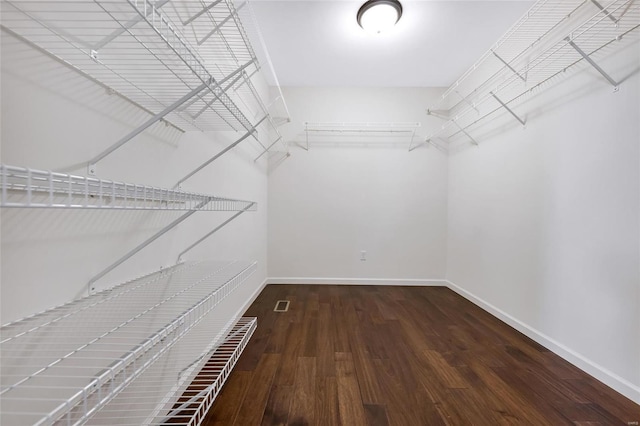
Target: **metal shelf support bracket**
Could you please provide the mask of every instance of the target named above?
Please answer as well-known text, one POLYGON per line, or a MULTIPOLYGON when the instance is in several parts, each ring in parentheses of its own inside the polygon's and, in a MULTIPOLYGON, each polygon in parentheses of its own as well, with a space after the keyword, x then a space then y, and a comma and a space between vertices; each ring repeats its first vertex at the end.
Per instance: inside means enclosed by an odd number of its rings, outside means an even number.
POLYGON ((219 230, 238 217, 245 212, 250 210, 256 203, 250 203, 245 209, 240 211, 236 213, 205 235, 185 249, 178 255, 177 260, 179 263, 183 256, 188 252, 211 236, 219 230))
POLYGON ((614 86, 614 91, 619 91, 619 83, 617 82, 610 76, 594 61, 578 46, 572 41, 570 37, 565 38, 569 45, 570 45, 591 65, 613 86, 614 86))
POLYGON ((473 145, 479 146, 479 144, 467 131, 454 120, 454 124, 458 127, 460 131, 468 137, 473 145))
POLYGON ((475 104, 468 99, 468 97, 467 97, 462 94, 457 90, 455 92, 460 98, 477 112, 479 113, 479 111, 475 104))
POLYGON ((159 121, 168 114, 193 97, 210 86, 211 80, 203 83, 166 108, 158 114, 156 114, 144 123, 98 155, 91 159, 88 163, 88 170, 91 175, 92 168, 95 172, 95 164, 110 154, 144 131, 149 127, 159 121))
POLYGON ((526 82, 526 79, 519 73, 507 62, 495 52, 496 51, 491 50, 492 54, 498 59, 508 68, 517 76, 523 81, 526 82))
MULTIPOLYGON (((123 26, 116 30, 108 36, 93 46, 93 50, 98 51, 114 40, 121 35, 128 31, 144 19, 140 15, 131 19, 127 22, 121 25, 123 26)), ((159 0, 154 5, 156 9, 162 8, 170 0, 159 0)), ((152 13, 150 8, 147 12, 147 16, 152 13)))
POLYGON ((194 15, 182 23, 186 26, 202 15, 214 7, 222 1, 223 0, 216 0, 211 3, 205 7, 199 12, 194 15))
POLYGON ((618 20, 606 9, 596 0, 591 0, 591 2, 601 10, 613 23, 617 25, 618 24, 618 20))
POLYGON ((257 122, 253 127, 237 140, 228 146, 185 176, 176 183, 175 187, 179 187, 183 183, 194 175, 217 159, 236 146, 247 138, 251 136, 255 133, 257 128, 263 121, 267 119, 267 116, 265 116, 257 122))
POLYGON ((429 115, 445 120, 449 120, 450 118, 449 114, 447 110, 437 110, 427 109, 427 115, 429 115))
MULTIPOLYGON (((110 272, 157 239, 185 220, 201 208, 210 202, 211 202, 211 198, 200 203, 193 209, 182 215, 163 228, 155 234, 131 250, 115 262, 90 279, 88 283, 88 291, 90 295, 95 291, 95 282, 110 272)), ((249 207, 254 204, 252 203, 249 207)))
POLYGON ((490 92, 490 93, 497 102, 504 108, 517 120, 524 126, 526 125, 526 122, 523 120, 512 110, 500 99, 492 92, 490 92))
POLYGON ((238 6, 235 11, 230 14, 221 21, 206 35, 202 39, 197 42, 198 46, 202 45, 208 39, 222 28, 229 20, 233 18, 235 13, 239 12, 246 4, 246 2, 244 2, 238 6))
POLYGON ((88 174, 95 175, 96 163, 103 159, 141 133, 152 125, 164 118, 164 117, 201 92, 206 89, 211 90, 218 88, 224 83, 249 66, 253 61, 249 62, 221 80, 216 82, 212 77, 179 99, 159 113, 155 115, 114 144, 92 159, 88 163, 88 174))
POLYGON ((255 162, 271 149, 273 146, 281 140, 282 140, 282 136, 278 136, 280 137, 277 137, 273 143, 272 143, 267 147, 266 147, 260 155, 254 159, 254 163, 255 162))

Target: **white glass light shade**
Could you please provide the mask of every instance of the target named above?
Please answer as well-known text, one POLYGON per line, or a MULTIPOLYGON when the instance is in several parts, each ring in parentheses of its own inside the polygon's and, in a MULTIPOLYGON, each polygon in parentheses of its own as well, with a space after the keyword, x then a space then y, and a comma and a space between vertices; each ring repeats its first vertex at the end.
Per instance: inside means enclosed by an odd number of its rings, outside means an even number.
POLYGON ((372 33, 381 33, 393 27, 401 17, 402 11, 402 7, 397 0, 370 0, 363 4, 358 12, 357 19, 359 25, 366 31, 372 33))

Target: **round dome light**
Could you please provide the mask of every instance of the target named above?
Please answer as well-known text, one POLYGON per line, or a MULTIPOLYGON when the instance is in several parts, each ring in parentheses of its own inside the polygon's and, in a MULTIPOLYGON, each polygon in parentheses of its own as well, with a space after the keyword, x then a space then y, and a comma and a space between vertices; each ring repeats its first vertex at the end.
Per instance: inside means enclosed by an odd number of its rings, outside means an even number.
POLYGON ((378 34, 391 28, 399 21, 402 14, 402 6, 398 0, 369 0, 362 5, 358 11, 357 16, 357 22, 365 31, 378 34))

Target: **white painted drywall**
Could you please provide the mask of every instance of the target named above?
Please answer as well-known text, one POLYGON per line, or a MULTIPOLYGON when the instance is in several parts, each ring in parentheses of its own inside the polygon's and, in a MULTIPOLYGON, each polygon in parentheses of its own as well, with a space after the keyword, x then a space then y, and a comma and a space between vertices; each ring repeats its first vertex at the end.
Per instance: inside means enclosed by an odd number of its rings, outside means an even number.
POLYGON ((447 278, 464 292, 510 317, 543 344, 555 341, 555 350, 606 383, 638 401, 640 397, 640 147, 639 47, 636 43, 600 63, 615 79, 624 80, 617 94, 598 73, 586 64, 581 64, 582 71, 559 81, 536 98, 516 107, 516 112, 528 118, 525 131, 506 114, 486 128, 470 130, 481 143, 477 149, 466 142, 459 143, 449 160, 448 239, 447 278))
MULTIPOLYGON (((320 282, 335 282, 341 279, 381 279, 384 283, 443 278, 445 271, 447 155, 430 146, 408 152, 408 139, 403 147, 358 146, 339 146, 354 140, 349 136, 330 139, 334 143, 324 146, 320 144, 312 145, 308 151, 293 145, 291 157, 275 164, 269 172, 269 275, 273 282, 285 279, 320 282), (361 251, 366 251, 366 261, 361 260, 361 251)), ((436 89, 342 88, 287 88, 283 89, 293 122, 282 129, 286 139, 304 142, 303 122, 423 122, 425 126, 418 132, 424 135, 440 122, 425 114, 426 107, 434 102, 440 91, 436 89)))
MULTIPOLYGON (((2 163, 85 175, 86 162, 148 118, 147 114, 65 66, 2 31, 2 163)), ((185 212, 133 212, 70 210, 2 209, 1 291, 2 323, 20 318, 86 294, 88 279, 185 212)), ((184 259, 258 260, 258 271, 225 302, 226 310, 234 314, 254 293, 266 279, 267 174, 265 161, 253 162, 260 150, 255 141, 247 140, 182 185, 185 190, 257 201, 259 211, 245 213, 188 254, 184 259)), ((97 177, 160 187, 172 187, 178 180, 238 137, 232 133, 205 134, 200 132, 179 133, 160 123, 98 163, 97 177)), ((229 217, 234 212, 198 212, 100 280, 97 287, 104 287, 175 264, 178 253, 229 217)))

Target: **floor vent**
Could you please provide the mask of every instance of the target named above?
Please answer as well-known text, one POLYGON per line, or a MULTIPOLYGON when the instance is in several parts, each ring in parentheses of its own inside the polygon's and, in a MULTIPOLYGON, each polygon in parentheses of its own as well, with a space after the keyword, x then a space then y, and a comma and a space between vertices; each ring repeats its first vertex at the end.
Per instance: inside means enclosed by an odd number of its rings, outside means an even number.
POLYGON ((287 312, 289 308, 289 305, 290 301, 286 300, 279 300, 278 302, 277 300, 274 310, 274 312, 287 312))

